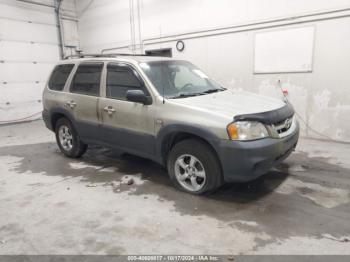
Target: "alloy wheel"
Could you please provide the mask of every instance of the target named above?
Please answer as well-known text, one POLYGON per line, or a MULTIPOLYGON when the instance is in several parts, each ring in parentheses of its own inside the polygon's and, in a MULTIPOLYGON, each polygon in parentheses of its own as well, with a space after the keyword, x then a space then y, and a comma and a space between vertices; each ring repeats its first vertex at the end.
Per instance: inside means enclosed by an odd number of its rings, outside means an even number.
POLYGON ((175 163, 175 176, 180 185, 186 189, 192 192, 196 192, 202 189, 205 184, 206 180, 206 175, 204 167, 202 163, 194 156, 189 154, 185 154, 178 157, 175 163))

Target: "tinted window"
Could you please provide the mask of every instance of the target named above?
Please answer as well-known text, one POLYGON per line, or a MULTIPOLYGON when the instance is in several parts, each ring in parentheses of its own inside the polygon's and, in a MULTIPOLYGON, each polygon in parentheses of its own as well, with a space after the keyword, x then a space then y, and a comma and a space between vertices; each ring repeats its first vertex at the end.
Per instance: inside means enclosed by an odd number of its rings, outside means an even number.
POLYGON ((206 74, 189 62, 177 60, 170 60, 166 61, 154 61, 146 63, 141 63, 139 64, 143 71, 156 88, 159 93, 169 98, 176 98, 195 95, 202 95, 225 90, 213 80, 209 78, 206 74))
POLYGON ((71 92, 89 95, 98 96, 99 94, 100 85, 101 73, 103 67, 103 63, 94 64, 88 63, 90 64, 82 64, 78 67, 71 85, 71 92))
POLYGON ((113 65, 111 63, 107 68, 107 73, 106 96, 108 97, 122 100, 126 100, 126 92, 129 90, 142 89, 142 85, 132 69, 126 66, 113 65))
POLYGON ((74 66, 74 64, 63 64, 65 65, 60 65, 56 66, 52 74, 51 75, 48 86, 51 90, 62 91, 65 85, 67 79, 74 66))

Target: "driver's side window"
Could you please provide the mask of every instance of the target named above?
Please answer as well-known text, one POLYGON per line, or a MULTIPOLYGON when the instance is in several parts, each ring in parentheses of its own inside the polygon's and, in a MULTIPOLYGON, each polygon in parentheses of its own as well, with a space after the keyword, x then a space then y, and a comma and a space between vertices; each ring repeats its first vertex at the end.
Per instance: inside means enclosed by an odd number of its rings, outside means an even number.
POLYGON ((112 64, 108 64, 107 69, 106 97, 121 100, 126 100, 126 94, 128 90, 135 90, 139 89, 143 90, 143 86, 139 79, 136 76, 134 71, 129 67, 125 65, 112 64))
POLYGON ((189 87, 204 86, 206 85, 205 79, 201 78, 200 76, 196 74, 188 67, 182 66, 178 66, 174 77, 174 84, 177 89, 180 90, 185 87, 189 87))

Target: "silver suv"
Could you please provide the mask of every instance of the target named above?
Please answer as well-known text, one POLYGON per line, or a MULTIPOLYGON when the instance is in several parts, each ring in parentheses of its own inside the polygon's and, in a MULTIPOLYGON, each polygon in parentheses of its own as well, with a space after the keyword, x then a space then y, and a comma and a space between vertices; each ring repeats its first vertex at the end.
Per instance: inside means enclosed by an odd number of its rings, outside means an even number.
POLYGON ((266 173, 269 169, 289 156, 296 146, 299 135, 299 126, 294 116, 294 111, 289 102, 261 96, 246 92, 237 92, 223 88, 194 65, 186 61, 157 57, 116 55, 93 55, 63 60, 54 68, 43 94, 43 118, 48 128, 55 132, 58 146, 64 155, 75 158, 80 157, 86 150, 88 144, 98 144, 116 148, 122 151, 150 159, 166 166, 170 177, 176 187, 193 194, 202 194, 212 192, 225 182, 242 182, 252 180, 266 173))

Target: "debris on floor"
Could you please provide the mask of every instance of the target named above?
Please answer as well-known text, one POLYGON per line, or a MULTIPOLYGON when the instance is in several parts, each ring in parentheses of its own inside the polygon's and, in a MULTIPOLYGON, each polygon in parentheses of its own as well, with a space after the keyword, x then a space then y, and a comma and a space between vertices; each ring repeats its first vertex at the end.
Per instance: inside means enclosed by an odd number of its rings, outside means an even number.
POLYGON ((127 185, 130 185, 134 184, 134 180, 131 178, 127 181, 127 185))
POLYGON ((130 185, 134 184, 134 179, 132 178, 127 177, 129 176, 124 176, 121 180, 121 184, 126 185, 130 185))
POLYGON ((116 189, 117 188, 119 188, 121 183, 118 181, 112 181, 111 184, 112 187, 116 189))
POLYGON ((124 176, 120 181, 112 181, 110 184, 115 192, 119 192, 121 191, 121 187, 124 186, 129 186, 133 185, 135 181, 134 180, 133 178, 129 178, 128 176, 124 176))
POLYGON ((97 185, 95 184, 90 184, 86 185, 86 187, 97 187, 97 185))

